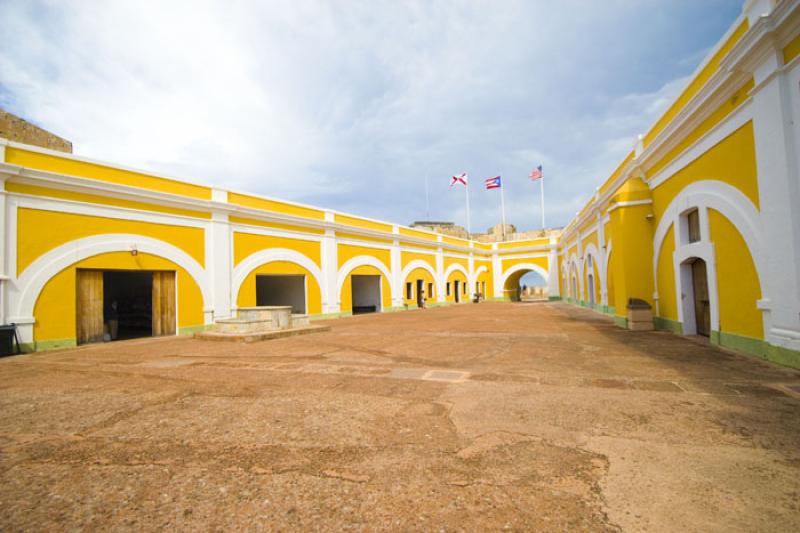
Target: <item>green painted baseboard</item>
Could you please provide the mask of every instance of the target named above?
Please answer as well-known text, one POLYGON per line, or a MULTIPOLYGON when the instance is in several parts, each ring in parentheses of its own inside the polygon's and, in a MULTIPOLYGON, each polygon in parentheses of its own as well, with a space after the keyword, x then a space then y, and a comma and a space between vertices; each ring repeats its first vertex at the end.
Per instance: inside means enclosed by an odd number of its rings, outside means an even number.
POLYGON ((192 335, 196 333, 203 332, 212 328, 212 324, 207 324, 203 325, 190 326, 179 328, 178 333, 180 335, 192 335))
POLYGON ((66 348, 69 348, 77 346, 76 339, 61 339, 55 340, 35 341, 31 343, 21 343, 20 348, 23 353, 29 353, 35 351, 43 351, 66 348))
POLYGON ((614 315, 614 324, 622 328, 627 329, 627 317, 623 317, 616 315, 614 315))
POLYGON ((548 300, 551 301, 560 301, 563 299, 559 296, 548 296, 548 300))
POLYGON ((654 317, 654 325, 657 330, 671 332, 680 335, 684 334, 683 333, 682 323, 677 321, 661 317, 654 317))
POLYGON ((725 347, 781 365, 793 368, 800 369, 800 351, 793 350, 778 346, 772 345, 763 340, 724 332, 712 331, 710 337, 710 343, 725 347))

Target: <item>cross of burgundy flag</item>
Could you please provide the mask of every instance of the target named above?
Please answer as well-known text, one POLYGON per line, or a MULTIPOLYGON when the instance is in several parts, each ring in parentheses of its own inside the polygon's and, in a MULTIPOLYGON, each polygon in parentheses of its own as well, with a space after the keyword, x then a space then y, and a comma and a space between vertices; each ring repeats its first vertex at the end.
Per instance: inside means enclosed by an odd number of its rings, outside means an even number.
POLYGON ((534 181, 543 177, 542 169, 542 165, 539 165, 536 169, 532 170, 530 174, 529 175, 530 179, 534 181))
POLYGON ((450 184, 450 187, 458 183, 460 183, 466 186, 467 184, 467 174, 465 173, 460 174, 462 175, 456 176, 452 176, 450 184))

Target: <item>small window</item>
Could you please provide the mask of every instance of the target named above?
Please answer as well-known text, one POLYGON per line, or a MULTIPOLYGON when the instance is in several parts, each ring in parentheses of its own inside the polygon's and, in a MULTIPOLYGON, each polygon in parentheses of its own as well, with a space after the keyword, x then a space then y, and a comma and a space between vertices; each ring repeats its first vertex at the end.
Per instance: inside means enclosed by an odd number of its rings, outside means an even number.
POLYGON ((700 230, 699 215, 699 211, 695 209, 686 214, 686 220, 688 232, 688 239, 689 243, 699 242, 701 239, 700 230))
POLYGON ((462 292, 463 294, 467 294, 467 283, 463 283, 462 286, 462 292))
POLYGON ((480 282, 476 281, 475 284, 475 291, 476 293, 480 293, 480 282))
POLYGON ((428 283, 428 297, 431 298, 433 297, 433 283, 428 283))
POLYGON ((451 284, 452 283, 448 282, 446 284, 446 292, 447 296, 450 296, 451 294, 451 284))
POLYGON ((413 298, 412 287, 412 283, 407 281, 406 286, 406 299, 410 299, 409 300, 413 298))

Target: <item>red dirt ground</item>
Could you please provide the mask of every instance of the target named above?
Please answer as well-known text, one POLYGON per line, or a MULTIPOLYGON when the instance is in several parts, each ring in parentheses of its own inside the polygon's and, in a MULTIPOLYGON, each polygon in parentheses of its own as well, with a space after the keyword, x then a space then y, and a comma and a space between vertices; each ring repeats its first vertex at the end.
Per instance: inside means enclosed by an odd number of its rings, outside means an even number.
POLYGON ((800 385, 799 373, 669 334, 624 332, 596 313, 560 304, 483 304, 330 320, 331 332, 250 344, 209 343, 188 338, 145 339, 0 359, 0 528, 4 530, 113 529, 248 530, 304 529, 429 530, 533 529, 537 530, 800 531, 800 398, 787 387, 800 385))

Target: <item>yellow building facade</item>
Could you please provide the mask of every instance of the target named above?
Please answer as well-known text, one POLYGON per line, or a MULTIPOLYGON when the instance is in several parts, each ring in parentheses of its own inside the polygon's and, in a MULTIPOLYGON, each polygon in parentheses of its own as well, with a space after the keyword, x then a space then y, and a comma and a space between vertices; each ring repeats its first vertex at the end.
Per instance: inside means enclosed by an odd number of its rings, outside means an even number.
POLYGON ((693 74, 683 91, 651 129, 637 140, 633 150, 563 231, 558 247, 560 289, 566 300, 613 315, 618 324, 626 326, 626 304, 633 298, 646 301, 653 309, 655 327, 686 335, 707 335, 713 343, 800 368, 800 148, 800 4, 795 1, 752 0, 744 3, 742 14, 693 74))
POLYGON ((558 237, 495 243, 481 243, 317 207, 192 183, 0 139, 0 315, 0 323, 15 323, 25 349, 45 349, 103 340, 110 316, 124 315, 127 328, 161 335, 184 334, 205 329, 217 319, 230 317, 241 307, 282 304, 313 318, 416 308, 423 296, 428 306, 469 303, 477 292, 485 299, 515 299, 521 276, 534 270, 546 280, 551 299, 561 298, 614 316, 619 325, 626 326, 626 303, 633 297, 651 304, 656 327, 680 334, 706 334, 716 343, 800 368, 800 161, 797 148, 800 137, 800 10, 796 1, 746 1, 743 13, 696 71, 683 91, 558 237))

